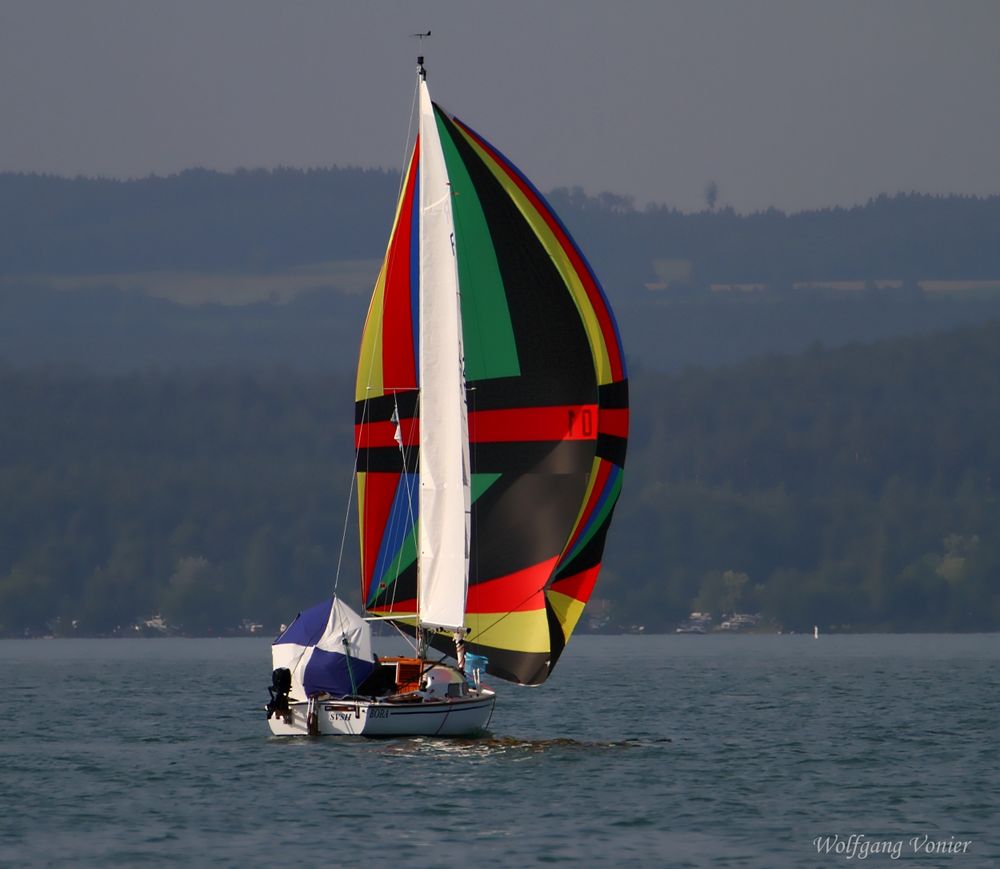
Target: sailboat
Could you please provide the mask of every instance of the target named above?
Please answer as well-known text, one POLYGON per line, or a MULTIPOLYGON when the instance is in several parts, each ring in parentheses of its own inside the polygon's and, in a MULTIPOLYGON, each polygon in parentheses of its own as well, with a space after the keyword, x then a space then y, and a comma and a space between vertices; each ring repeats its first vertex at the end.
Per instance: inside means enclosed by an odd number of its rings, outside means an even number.
POLYGON ((466 736, 488 728, 497 698, 486 677, 537 686, 550 676, 594 589, 614 508, 621 488, 628 429, 628 390, 624 355, 614 315, 592 270, 558 217, 525 175, 481 135, 431 100, 422 56, 417 65, 418 132, 406 167, 387 249, 364 326, 356 381, 355 438, 363 619, 335 596, 305 611, 275 640, 268 720, 273 735, 318 734, 466 736), (372 620, 389 621, 413 642, 413 655, 378 658, 371 649, 372 620))

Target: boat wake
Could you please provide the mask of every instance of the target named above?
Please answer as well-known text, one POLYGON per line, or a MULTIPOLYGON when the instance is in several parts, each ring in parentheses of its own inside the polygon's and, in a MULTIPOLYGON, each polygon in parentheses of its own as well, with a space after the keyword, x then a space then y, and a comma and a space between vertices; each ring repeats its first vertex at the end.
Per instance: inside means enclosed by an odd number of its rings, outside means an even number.
POLYGON ((457 739, 442 739, 421 737, 395 741, 384 745, 383 750, 386 754, 412 756, 442 755, 486 758, 499 755, 533 755, 556 751, 580 751, 584 752, 638 749, 660 746, 673 742, 669 737, 649 737, 608 741, 598 740, 581 740, 565 737, 546 739, 522 739, 514 737, 493 737, 485 735, 479 738, 457 739))

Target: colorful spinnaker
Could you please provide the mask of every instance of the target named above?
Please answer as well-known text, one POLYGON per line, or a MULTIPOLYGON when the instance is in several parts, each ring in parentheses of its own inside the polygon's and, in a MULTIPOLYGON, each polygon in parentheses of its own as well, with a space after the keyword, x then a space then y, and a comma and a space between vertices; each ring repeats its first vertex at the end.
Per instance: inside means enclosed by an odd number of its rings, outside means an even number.
POLYGON ((597 580, 607 531, 621 487, 628 426, 628 395, 625 361, 615 320, 598 281, 570 235, 536 188, 506 157, 467 125, 430 101, 425 82, 420 82, 421 126, 405 175, 385 259, 375 287, 362 339, 356 386, 356 441, 363 602, 367 610, 428 631, 433 646, 453 653, 453 630, 466 626, 468 651, 487 656, 489 673, 519 683, 538 684, 548 677, 579 619, 597 580))

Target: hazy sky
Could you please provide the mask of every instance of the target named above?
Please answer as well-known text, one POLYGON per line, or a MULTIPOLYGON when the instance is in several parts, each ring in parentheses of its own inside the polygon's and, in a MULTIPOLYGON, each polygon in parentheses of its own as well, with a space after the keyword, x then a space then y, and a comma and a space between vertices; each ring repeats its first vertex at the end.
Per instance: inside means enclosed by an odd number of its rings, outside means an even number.
POLYGON ((502 148, 539 186, 580 185, 592 193, 608 190, 687 209, 702 208, 706 183, 717 181, 720 201, 744 212, 773 205, 790 210, 862 201, 883 191, 1000 193, 1000 2, 957 0, 697 0, 646 2, 580 0, 409 2, 360 0, 0 0, 0 169, 130 177, 200 166, 213 168, 350 165, 400 167, 407 132, 416 48, 408 33, 432 29, 425 51, 433 97, 502 148))

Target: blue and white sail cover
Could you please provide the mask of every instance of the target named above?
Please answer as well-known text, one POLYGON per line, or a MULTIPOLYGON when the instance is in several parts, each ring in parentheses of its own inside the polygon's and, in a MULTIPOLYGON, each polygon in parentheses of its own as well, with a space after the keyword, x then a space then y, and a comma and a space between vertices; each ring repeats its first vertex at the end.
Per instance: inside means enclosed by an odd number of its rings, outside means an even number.
POLYGON ((288 668, 292 673, 291 698, 303 700, 324 692, 338 697, 356 693, 358 687, 372 672, 376 666, 372 652, 370 626, 359 615, 337 598, 333 597, 299 614, 289 627, 272 644, 273 669, 288 668))

